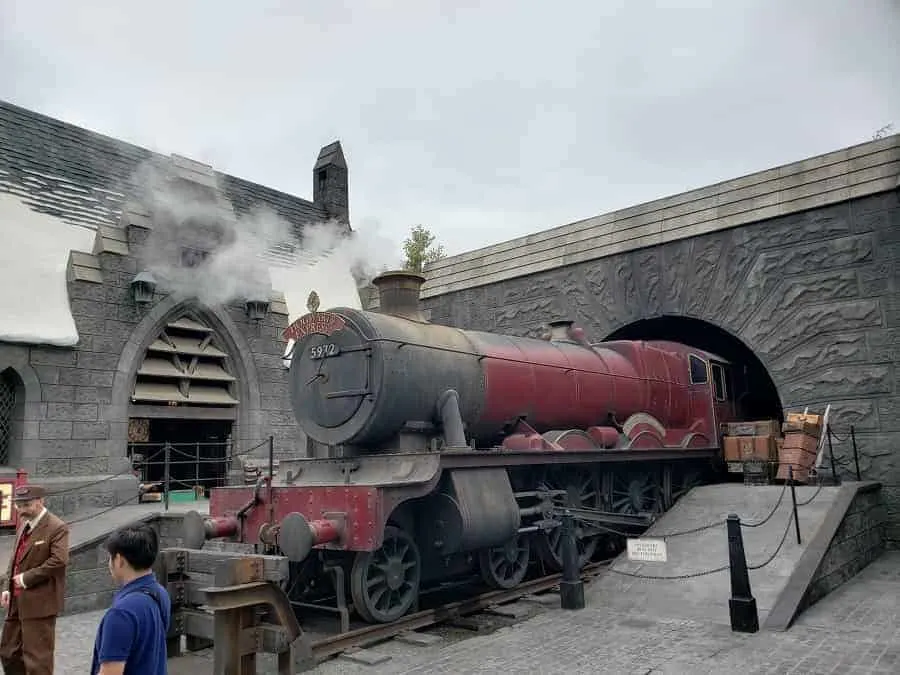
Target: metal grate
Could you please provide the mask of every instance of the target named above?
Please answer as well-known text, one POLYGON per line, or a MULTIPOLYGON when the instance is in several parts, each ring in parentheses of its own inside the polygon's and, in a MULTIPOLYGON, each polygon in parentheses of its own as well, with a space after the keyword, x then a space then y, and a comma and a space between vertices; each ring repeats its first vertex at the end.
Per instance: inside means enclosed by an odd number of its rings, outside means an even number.
POLYGON ((15 384, 10 377, 5 374, 0 374, 0 465, 6 465, 9 459, 9 455, 12 439, 12 428, 13 416, 16 400, 16 388, 15 384))

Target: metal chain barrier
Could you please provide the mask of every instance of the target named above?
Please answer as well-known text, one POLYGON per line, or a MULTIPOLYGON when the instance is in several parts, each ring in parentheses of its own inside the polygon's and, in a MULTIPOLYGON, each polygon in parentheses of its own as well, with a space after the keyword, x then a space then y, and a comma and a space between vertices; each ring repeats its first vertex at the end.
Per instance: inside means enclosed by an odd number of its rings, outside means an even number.
POLYGON ((619 575, 640 579, 657 580, 683 580, 716 574, 725 571, 729 569, 729 564, 724 566, 709 570, 698 572, 679 575, 670 575, 666 576, 658 575, 647 575, 623 571, 610 567, 609 571, 619 575))
MULTIPOLYGON (((677 575, 650 575, 620 570, 610 567, 609 571, 616 574, 633 578, 653 580, 683 580, 702 577, 723 572, 730 569, 730 565, 726 564, 712 569, 696 572, 677 575)), ((793 513, 790 513, 785 526, 784 531, 777 546, 764 562, 754 565, 748 565, 746 569, 753 570, 758 570, 763 568, 770 564, 782 549, 794 520, 793 513)))
MULTIPOLYGON (((82 491, 88 488, 103 484, 125 475, 134 475, 135 469, 133 465, 121 471, 92 482, 81 484, 75 487, 63 489, 48 493, 47 497, 57 497, 82 491)), ((67 525, 72 525, 97 518, 119 507, 138 502, 143 495, 140 493, 96 512, 66 521, 67 525)), ((227 454, 224 458, 216 459, 198 460, 202 462, 217 462, 222 463, 231 461, 235 458, 247 455, 271 442, 267 439, 260 443, 244 450, 227 454)), ((145 466, 149 465, 160 455, 165 453, 167 449, 165 446, 146 459, 141 460, 140 464, 145 466)), ((173 451, 191 459, 191 463, 197 461, 196 456, 190 456, 167 443, 169 454, 173 451)), ((193 485, 168 477, 169 486, 173 483, 190 487, 193 485)))
POLYGON ((794 521, 794 517, 793 513, 790 513, 787 519, 784 531, 779 543, 774 551, 766 560, 766 561, 757 565, 748 565, 748 570, 756 570, 764 568, 772 562, 781 550, 786 540, 791 525, 794 521))
POLYGON ((103 509, 98 512, 85 515, 76 519, 65 521, 67 525, 72 525, 94 519, 122 506, 127 505, 138 500, 141 495, 136 495, 123 501, 103 509))
MULTIPOLYGON (((125 475, 133 475, 135 467, 129 466, 121 471, 98 480, 72 487, 58 490, 48 493, 47 497, 54 497, 82 491, 87 488, 100 485, 125 475)), ((222 463, 231 461, 235 458, 244 456, 266 445, 270 441, 266 440, 258 444, 242 451, 229 454, 219 459, 200 459, 199 463, 222 463)), ((148 458, 141 460, 140 464, 147 466, 154 464, 154 460, 165 453, 165 446, 148 458)), ((169 451, 178 453, 194 462, 198 462, 196 458, 170 445, 169 451)))
POLYGON ((820 493, 825 485, 819 485, 819 486, 813 495, 808 499, 804 501, 798 501, 797 504, 798 507, 807 505, 811 503, 820 493))
MULTIPOLYGON (((134 468, 130 466, 115 474, 110 475, 98 480, 88 483, 79 485, 75 487, 58 490, 48 494, 48 497, 52 497, 64 495, 69 493, 82 491, 87 488, 102 484, 124 475, 133 474, 134 468)), ((160 450, 150 458, 152 459, 165 451, 165 450, 160 450)))

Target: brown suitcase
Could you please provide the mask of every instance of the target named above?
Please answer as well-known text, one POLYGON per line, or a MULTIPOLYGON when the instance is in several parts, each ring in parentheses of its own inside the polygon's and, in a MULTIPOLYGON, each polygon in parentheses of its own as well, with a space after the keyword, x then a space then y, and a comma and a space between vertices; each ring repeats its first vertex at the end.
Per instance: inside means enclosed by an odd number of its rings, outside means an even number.
POLYGON ((819 436, 796 432, 790 432, 785 435, 779 459, 778 479, 785 480, 789 478, 789 467, 793 467, 793 477, 796 482, 806 483, 809 479, 809 471, 815 465, 819 436))
POLYGON ((777 446, 775 437, 771 435, 759 435, 757 436, 726 436, 723 440, 725 460, 729 462, 763 461, 774 461, 777 457, 777 446))
POLYGON ((723 433, 727 436, 776 436, 780 435, 779 425, 777 420, 766 420, 762 421, 735 422, 722 425, 724 428, 723 433))

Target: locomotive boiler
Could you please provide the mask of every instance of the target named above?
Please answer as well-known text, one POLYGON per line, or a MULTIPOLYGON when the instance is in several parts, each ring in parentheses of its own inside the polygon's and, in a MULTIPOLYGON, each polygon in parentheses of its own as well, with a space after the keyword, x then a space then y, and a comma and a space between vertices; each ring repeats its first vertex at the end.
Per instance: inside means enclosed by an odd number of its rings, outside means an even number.
POLYGON ((415 605, 421 587, 474 570, 490 585, 507 589, 521 582, 531 565, 561 568, 560 536, 553 510, 562 504, 583 514, 577 532, 580 564, 621 544, 621 533, 645 526, 709 470, 718 453, 717 425, 737 418, 726 363, 712 355, 675 342, 616 341, 592 344, 568 321, 552 321, 543 340, 453 328, 428 322, 418 306, 422 276, 394 271, 374 280, 381 300, 378 312, 341 308, 301 316, 284 334, 294 342, 289 375, 291 402, 299 425, 325 457, 282 460, 277 475, 265 477, 255 486, 232 486, 212 489, 209 518, 193 513, 185 520, 185 545, 196 548, 212 537, 253 544, 265 552, 285 556, 292 562, 291 598, 297 608, 342 600, 348 590, 355 610, 365 621, 393 621, 415 605))

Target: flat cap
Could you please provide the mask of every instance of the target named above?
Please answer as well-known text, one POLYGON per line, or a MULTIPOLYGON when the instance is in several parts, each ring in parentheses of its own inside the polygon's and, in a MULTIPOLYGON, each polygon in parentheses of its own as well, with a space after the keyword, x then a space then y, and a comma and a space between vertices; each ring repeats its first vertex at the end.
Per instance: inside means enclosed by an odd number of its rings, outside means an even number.
POLYGON ((46 497, 46 490, 42 487, 35 485, 24 485, 16 488, 13 497, 13 501, 27 501, 35 499, 40 499, 46 497))

